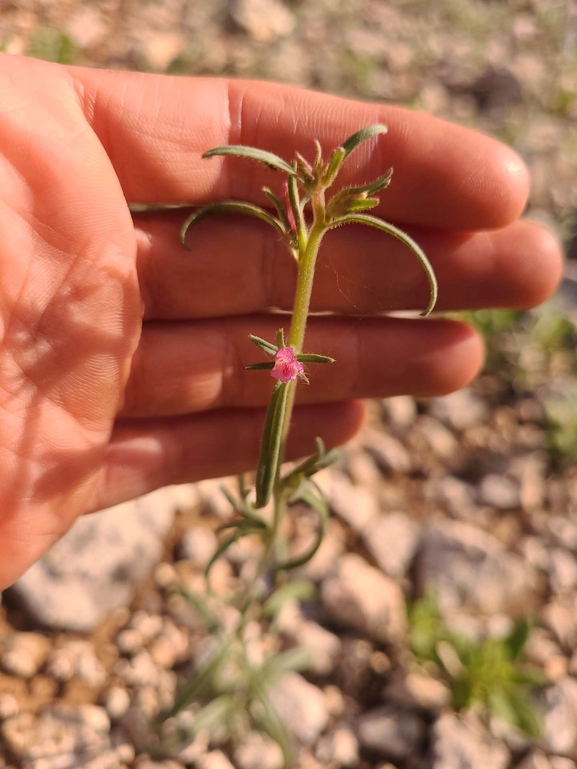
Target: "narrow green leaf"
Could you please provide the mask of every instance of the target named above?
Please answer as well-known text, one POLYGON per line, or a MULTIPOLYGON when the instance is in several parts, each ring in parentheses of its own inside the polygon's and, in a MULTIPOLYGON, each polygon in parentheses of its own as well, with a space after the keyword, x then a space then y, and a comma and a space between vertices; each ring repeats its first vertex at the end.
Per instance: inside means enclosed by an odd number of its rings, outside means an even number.
POLYGON ((206 626, 209 633, 216 634, 222 632, 222 626, 221 621, 218 617, 212 610, 202 596, 191 591, 184 586, 180 585, 170 589, 169 593, 183 596, 191 605, 198 614, 206 626))
POLYGON ((267 599, 262 608, 263 614, 266 617, 275 619, 287 602, 291 600, 304 601, 312 598, 315 593, 315 585, 309 580, 300 580, 296 579, 288 582, 277 590, 267 599))
POLYGON ((266 522, 252 509, 245 496, 242 496, 240 500, 235 499, 227 487, 221 484, 220 490, 237 513, 244 519, 250 521, 250 523, 258 528, 267 528, 266 522))
POLYGON ((285 339, 284 330, 283 328, 280 328, 277 332, 276 338, 277 348, 281 349, 286 347, 286 343, 285 339))
POLYGON ((430 298, 428 306, 420 315, 425 316, 430 315, 436 303, 438 295, 438 286, 433 268, 425 254, 418 244, 408 235, 397 227, 370 215, 362 214, 350 214, 342 217, 336 220, 331 226, 339 226, 343 224, 362 224, 373 227, 396 238, 405 244, 418 258, 428 278, 430 289, 430 298))
POLYGON ((256 508, 264 507, 270 499, 277 471, 280 454, 282 431, 288 396, 289 388, 288 383, 276 382, 267 413, 256 477, 256 508))
POLYGON ((164 720, 173 717, 190 704, 198 697, 205 693, 222 663, 227 659, 232 642, 232 638, 221 645, 220 649, 198 672, 191 681, 186 684, 176 696, 174 704, 167 714, 161 719, 164 720))
POLYGON ((282 222, 285 228, 286 232, 288 232, 292 229, 284 206, 280 199, 268 188, 264 186, 263 193, 270 199, 274 206, 280 221, 282 222))
POLYGON ((318 497, 308 489, 302 489, 290 500, 293 502, 301 501, 308 505, 317 514, 319 521, 317 537, 312 546, 301 555, 284 562, 278 563, 275 568, 278 570, 290 570, 299 567, 303 565, 312 559, 318 550, 323 540, 329 515, 329 508, 320 489, 313 481, 309 480, 318 492, 318 497))
POLYGON ((296 230, 299 238, 301 240, 306 230, 303 211, 304 207, 301 203, 298 186, 297 177, 293 176, 288 178, 288 192, 289 202, 296 225, 296 230))
POLYGON ((260 207, 250 203, 237 201, 222 201, 204 206, 193 211, 183 224, 181 231, 181 243, 186 246, 185 242, 187 233, 190 228, 209 216, 222 213, 227 214, 239 214, 255 217, 271 225, 284 236, 286 232, 285 228, 281 222, 265 210, 260 207))
POLYGON ((509 659, 513 661, 518 659, 522 652, 528 640, 533 624, 530 619, 526 617, 522 617, 517 621, 509 634, 504 640, 505 647, 508 653, 509 659))
POLYGON ((228 731, 228 727, 231 717, 238 706, 238 702, 234 695, 228 694, 223 694, 208 702, 194 715, 194 719, 192 723, 192 733, 197 734, 205 729, 210 733, 218 726, 220 729, 228 731))
POLYGON ((368 184, 364 186, 363 191, 370 195, 379 192, 388 187, 391 181, 393 173, 393 168, 389 168, 387 172, 384 175, 373 182, 368 184))
POLYGON ((298 361, 304 363, 327 364, 334 363, 335 359, 331 358, 331 357, 318 354, 308 353, 306 354, 300 354, 296 356, 298 361))
POLYGON ((270 355, 275 355, 278 350, 277 346, 270 342, 264 339, 254 335, 249 334, 249 338, 252 343, 260 349, 266 353, 270 355))
POLYGON ((223 553, 235 542, 243 536, 243 532, 240 525, 238 525, 237 529, 228 537, 222 541, 216 549, 209 561, 205 569, 205 576, 208 581, 210 572, 214 564, 223 553))
POLYGON ((333 152, 329 161, 326 173, 323 182, 326 187, 329 187, 334 181, 347 154, 344 147, 338 147, 333 152))
POLYGON ((262 362, 258 363, 250 364, 244 367, 245 370, 273 370, 275 363, 271 361, 269 362, 262 362))
POLYGON ((507 691, 499 688, 494 689, 488 693, 488 706, 491 712, 510 725, 517 725, 517 716, 515 703, 511 699, 507 691))
POLYGON ((265 733, 278 744, 282 751, 284 763, 282 768, 285 769, 293 765, 294 753, 294 746, 289 733, 286 728, 283 722, 278 715, 268 695, 266 678, 261 673, 255 685, 259 704, 262 706, 262 711, 257 715, 253 713, 253 719, 257 728, 261 731, 265 733))
POLYGON ((275 170, 280 170, 292 176, 295 172, 294 168, 281 158, 274 153, 253 147, 241 145, 228 145, 226 146, 214 148, 204 153, 203 158, 209 158, 217 156, 229 156, 240 157, 249 159, 264 163, 268 167, 275 170))
POLYGON ((268 685, 273 685, 278 681, 287 673, 295 671, 303 671, 309 669, 312 662, 310 650, 302 646, 297 646, 286 651, 269 657, 262 668, 262 673, 266 677, 268 685))
POLYGON ((347 140, 341 145, 345 152, 345 158, 349 156, 360 144, 376 136, 386 134, 388 130, 387 126, 380 124, 375 124, 364 128, 348 137, 347 140))
POLYGON ((538 709, 536 704, 527 693, 524 689, 517 687, 511 687, 507 693, 514 715, 514 719, 512 723, 519 727, 524 732, 532 737, 537 738, 541 737, 543 733, 543 726, 541 714, 538 709))

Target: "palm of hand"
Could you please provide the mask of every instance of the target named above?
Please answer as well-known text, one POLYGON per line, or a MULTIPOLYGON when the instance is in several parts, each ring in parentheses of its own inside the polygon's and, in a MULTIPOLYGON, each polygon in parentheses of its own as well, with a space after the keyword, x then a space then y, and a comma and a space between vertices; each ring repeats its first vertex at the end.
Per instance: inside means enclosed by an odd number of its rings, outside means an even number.
POLYGON ((40 82, 18 76, 17 67, 11 67, 13 77, 4 88, 0 133, 3 155, 0 164, 1 297, 0 314, 3 341, 0 351, 0 464, 3 481, 0 490, 0 558, 4 578, 16 577, 25 564, 36 558, 69 527, 75 518, 87 509, 94 493, 140 331, 141 309, 135 265, 136 244, 130 214, 110 162, 87 123, 71 89, 62 77, 40 82), (23 129, 19 104, 28 99, 31 122, 23 129))

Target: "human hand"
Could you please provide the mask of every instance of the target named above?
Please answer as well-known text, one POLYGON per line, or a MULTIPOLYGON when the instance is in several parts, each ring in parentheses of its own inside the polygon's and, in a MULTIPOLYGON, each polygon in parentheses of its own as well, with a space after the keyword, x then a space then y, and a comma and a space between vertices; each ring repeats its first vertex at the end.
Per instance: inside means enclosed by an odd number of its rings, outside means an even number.
MULTIPOLYGON (((167 485, 254 468, 271 378, 242 370, 255 357, 248 332, 272 339, 280 321, 268 309, 291 307, 295 268, 272 231, 259 223, 236 218, 207 220, 190 235, 191 254, 178 243, 183 211, 130 214, 127 203, 203 203, 224 197, 261 200, 261 186, 275 184, 274 174, 242 161, 201 160, 204 150, 229 143, 255 145, 292 159, 296 149, 308 155, 316 137, 328 151, 360 126, 384 121, 390 131, 372 152, 362 148, 338 180, 344 184, 376 177, 393 164, 396 173, 377 213, 403 226, 424 248, 439 277, 439 310, 483 307, 529 307, 546 299, 560 279, 560 248, 550 232, 532 223, 516 221, 525 204, 529 178, 516 154, 482 135, 400 108, 357 103, 272 84, 206 79, 189 79, 72 68, 1 55, 2 108, 0 115, 0 589, 12 583, 82 515, 167 485)), ((294 458, 312 451, 318 434, 330 445, 347 440, 362 422, 362 405, 353 399, 407 393, 432 396, 462 387, 474 377, 482 361, 482 344, 472 328, 443 318, 424 321, 378 317, 358 319, 346 316, 425 307, 428 295, 426 279, 402 245, 373 231, 349 227, 328 235, 319 263, 312 309, 336 314, 310 319, 306 348, 334 356, 336 364, 315 369, 310 387, 302 387, 288 450, 294 458)))

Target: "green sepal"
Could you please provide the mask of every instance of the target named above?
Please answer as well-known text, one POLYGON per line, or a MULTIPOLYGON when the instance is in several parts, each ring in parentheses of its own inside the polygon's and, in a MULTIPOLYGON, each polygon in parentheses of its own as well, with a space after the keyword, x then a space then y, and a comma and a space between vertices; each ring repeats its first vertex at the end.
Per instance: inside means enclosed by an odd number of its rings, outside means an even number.
POLYGON ((282 430, 286 409, 289 389, 288 384, 278 381, 273 391, 267 413, 256 476, 256 508, 262 508, 267 504, 271 496, 278 467, 282 435, 282 430))
POLYGON ((284 330, 285 329, 281 328, 277 331, 276 339, 277 349, 281 349, 286 348, 286 343, 285 339, 284 330))
POLYGON ((271 361, 268 362, 261 362, 247 365, 243 368, 246 370, 273 370, 275 363, 271 361))
POLYGON ((346 156, 346 152, 345 148, 341 146, 336 148, 331 155, 323 180, 324 187, 329 187, 334 181, 346 156))
MULTIPOLYGON (((337 192, 329 201, 327 205, 327 211, 328 215, 339 215, 339 208, 344 209, 343 214, 348 210, 352 210, 348 205, 350 200, 362 195, 361 199, 367 199, 366 196, 374 195, 387 187, 390 183, 394 169, 390 168, 385 174, 372 182, 362 185, 354 187, 344 188, 337 192)), ((374 199, 376 203, 367 207, 371 208, 377 205, 378 200, 374 199)))
POLYGON ((284 225, 277 219, 265 210, 260 207, 250 203, 237 201, 222 201, 201 207, 192 212, 189 217, 185 220, 181 230, 181 242, 186 247, 185 241, 187 233, 190 228, 209 216, 222 213, 229 214, 239 214, 255 217, 271 225, 284 236, 286 232, 284 225))
POLYGON ((308 353, 304 353, 296 356, 297 361, 304 363, 327 364, 334 363, 335 359, 331 358, 331 357, 318 354, 308 353))
POLYGON ((345 152, 345 159, 362 143, 376 136, 386 134, 388 130, 387 126, 380 124, 373 124, 358 131, 347 138, 347 140, 341 145, 345 152))
POLYGON ((284 160, 274 153, 249 146, 239 145, 227 145, 220 147, 214 148, 204 153, 202 157, 206 159, 217 156, 229 156, 245 158, 263 163, 268 167, 274 170, 280 170, 290 175, 295 175, 295 169, 284 160))
POLYGON ((249 334, 249 338, 252 343, 267 354, 271 355, 275 355, 278 350, 278 347, 264 339, 254 335, 249 334))
POLYGON ((362 224, 373 227, 396 238, 406 245, 418 258, 428 278, 430 289, 430 297, 428 306, 420 315, 424 317, 430 314, 434 308, 438 295, 438 286, 433 268, 425 254, 418 244, 408 235, 403 231, 395 226, 370 215, 362 214, 353 214, 344 216, 331 223, 331 227, 339 226, 345 224, 362 224))
POLYGON ((379 204, 379 200, 376 198, 361 198, 357 199, 353 198, 354 199, 349 200, 346 205, 347 213, 351 213, 360 212, 367 210, 373 209, 379 204))

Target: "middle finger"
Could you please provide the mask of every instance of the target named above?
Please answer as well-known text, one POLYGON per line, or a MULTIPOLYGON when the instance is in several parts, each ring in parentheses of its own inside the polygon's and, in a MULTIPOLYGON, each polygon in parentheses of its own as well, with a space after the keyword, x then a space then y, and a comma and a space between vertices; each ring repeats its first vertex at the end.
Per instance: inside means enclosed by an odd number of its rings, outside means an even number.
MULTIPOLYGON (((165 214, 140 214, 134 217, 138 243, 138 268, 145 304, 145 318, 164 320, 206 318, 261 312, 272 307, 289 309, 292 305, 296 276, 296 265, 277 233, 265 224, 238 217, 212 217, 191 230, 186 241, 192 251, 186 251, 180 243, 179 232, 185 213, 176 212, 165 214)), ((541 226, 527 221, 520 221, 500 230, 474 233, 408 229, 427 254, 435 270, 439 284, 438 309, 443 311, 489 307, 527 308, 540 303, 553 292, 561 274, 561 253, 559 243, 551 233, 541 226)), ((423 309, 428 304, 428 282, 415 256, 399 241, 380 232, 355 225, 343 227, 327 234, 320 251, 311 310, 358 314, 397 310, 423 309)))

